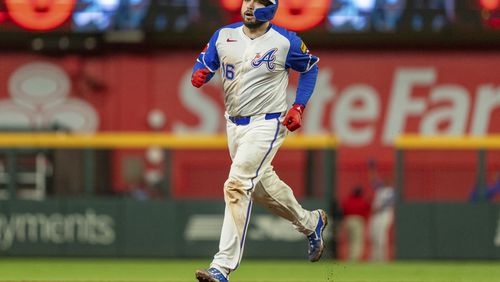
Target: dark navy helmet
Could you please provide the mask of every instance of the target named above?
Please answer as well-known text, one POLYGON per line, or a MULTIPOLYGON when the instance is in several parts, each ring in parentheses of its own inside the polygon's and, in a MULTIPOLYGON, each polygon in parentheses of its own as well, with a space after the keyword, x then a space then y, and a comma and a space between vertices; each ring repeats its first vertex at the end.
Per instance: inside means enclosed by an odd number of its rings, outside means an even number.
POLYGON ((269 21, 273 19, 277 11, 278 7, 278 0, 269 0, 272 4, 263 8, 259 8, 255 10, 254 15, 257 20, 263 22, 269 21))

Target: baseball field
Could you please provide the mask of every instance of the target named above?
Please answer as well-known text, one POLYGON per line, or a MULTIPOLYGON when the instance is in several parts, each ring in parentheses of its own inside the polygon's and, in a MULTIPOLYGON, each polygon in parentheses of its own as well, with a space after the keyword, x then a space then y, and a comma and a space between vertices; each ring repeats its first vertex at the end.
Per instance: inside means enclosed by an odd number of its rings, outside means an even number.
MULTIPOLYGON (((237 282, 274 282, 278 281, 299 282, 317 282, 321 281, 334 282, 459 282, 500 282, 500 261, 465 261, 453 262, 432 261, 377 263, 365 263, 351 264, 328 260, 313 264, 305 261, 244 260, 239 270, 230 277, 230 281, 237 282)), ((94 281, 111 281, 124 282, 141 281, 145 282, 152 281, 194 281, 194 270, 207 265, 208 261, 196 260, 105 259, 5 259, 0 259, 0 281, 47 281, 77 281, 81 282, 94 281)))

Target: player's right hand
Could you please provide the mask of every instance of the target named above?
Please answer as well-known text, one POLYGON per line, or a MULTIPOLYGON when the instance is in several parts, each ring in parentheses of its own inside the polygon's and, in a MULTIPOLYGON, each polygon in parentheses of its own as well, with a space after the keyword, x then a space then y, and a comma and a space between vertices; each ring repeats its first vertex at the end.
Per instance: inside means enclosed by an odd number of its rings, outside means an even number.
POLYGON ((191 80, 191 82, 193 86, 199 88, 204 84, 205 84, 207 77, 211 72, 207 69, 197 69, 193 74, 191 80))

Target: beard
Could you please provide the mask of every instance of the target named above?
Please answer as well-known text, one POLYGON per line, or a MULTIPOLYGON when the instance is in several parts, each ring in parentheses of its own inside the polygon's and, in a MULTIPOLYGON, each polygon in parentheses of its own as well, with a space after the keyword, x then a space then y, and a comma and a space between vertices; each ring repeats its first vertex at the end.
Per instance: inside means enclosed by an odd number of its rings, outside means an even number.
POLYGON ((254 29, 259 27, 266 23, 265 22, 259 21, 254 18, 250 20, 246 20, 246 18, 245 13, 242 13, 242 17, 244 25, 248 28, 250 29, 254 29))
POLYGON ((265 22, 259 21, 255 20, 257 21, 251 21, 253 22, 248 21, 244 21, 244 25, 248 28, 250 29, 254 29, 259 27, 263 25, 264 23, 265 25, 265 22))

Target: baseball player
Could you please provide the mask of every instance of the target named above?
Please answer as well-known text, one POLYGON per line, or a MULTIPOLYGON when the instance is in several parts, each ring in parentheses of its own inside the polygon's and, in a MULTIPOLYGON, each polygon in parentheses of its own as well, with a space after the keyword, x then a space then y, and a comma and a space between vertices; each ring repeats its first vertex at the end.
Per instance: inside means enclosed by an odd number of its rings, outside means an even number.
POLYGON ((392 181, 387 178, 381 178, 378 173, 377 169, 377 165, 374 160, 370 160, 368 164, 368 170, 370 179, 372 183, 372 187, 374 191, 374 196, 372 204, 372 212, 369 227, 369 233, 371 241, 371 260, 376 261, 380 261, 387 260, 389 248, 388 244, 389 238, 389 230, 394 220, 394 208, 396 197, 394 187, 391 185, 392 181))
POLYGON ((232 162, 228 178, 224 185, 225 211, 219 246, 219 250, 208 269, 197 270, 195 274, 198 281, 219 282, 228 281, 228 275, 239 267, 242 256, 251 209, 254 202, 262 205, 274 213, 290 221, 298 231, 306 235, 309 241, 309 261, 319 261, 324 248, 323 231, 327 223, 326 213, 322 210, 309 211, 302 208, 295 198, 290 187, 279 179, 272 167, 271 162, 283 142, 288 130, 293 131, 300 127, 303 111, 314 89, 318 72, 317 64, 319 59, 310 53, 306 46, 296 34, 269 22, 274 16, 278 7, 278 0, 243 0, 241 8, 242 22, 229 25, 217 30, 197 59, 192 76, 192 86, 200 87, 211 79, 218 69, 223 82, 227 137, 229 150, 232 162), (290 69, 300 72, 298 87, 294 104, 287 114, 286 93, 290 69))

